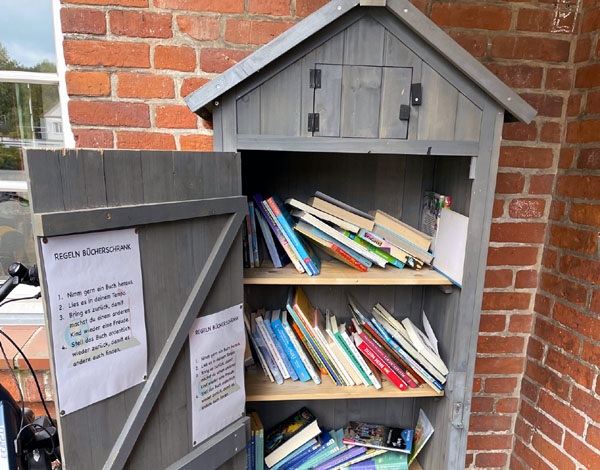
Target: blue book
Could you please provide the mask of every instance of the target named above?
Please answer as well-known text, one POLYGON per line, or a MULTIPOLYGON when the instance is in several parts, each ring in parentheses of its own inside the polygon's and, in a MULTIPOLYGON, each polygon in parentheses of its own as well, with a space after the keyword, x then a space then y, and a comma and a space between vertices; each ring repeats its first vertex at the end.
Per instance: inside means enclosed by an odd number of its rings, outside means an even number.
POLYGON ((278 470, 281 468, 286 469, 288 468, 286 464, 292 459, 303 452, 308 448, 315 444, 317 441, 316 437, 311 439, 306 443, 291 453, 279 462, 272 467, 269 467, 268 470, 278 470))
POLYGON ((443 385, 424 368, 419 364, 393 339, 382 325, 373 317, 371 321, 375 328, 381 335, 388 345, 393 348, 406 363, 421 374, 437 388, 442 391, 444 390, 443 385))
POLYGON ((304 464, 311 468, 315 468, 320 465, 325 463, 348 450, 349 446, 343 443, 344 429, 338 429, 335 433, 336 444, 329 449, 329 450, 315 456, 314 460, 310 460, 304 464))
POLYGON ((295 248, 299 255, 299 259, 305 263, 311 276, 319 274, 319 269, 309 254, 306 247, 294 231, 293 228, 294 223, 288 211, 277 197, 273 196, 266 201, 273 212, 276 219, 281 225, 286 237, 295 248))
POLYGON ((273 239, 272 235, 274 234, 279 243, 274 243, 275 253, 271 253, 271 249, 269 249, 275 267, 281 267, 286 265, 291 261, 288 256, 283 247, 281 240, 283 236, 278 227, 276 226, 263 205, 264 200, 261 194, 257 193, 253 197, 254 200, 258 209, 255 213, 261 215, 263 220, 267 225, 267 229, 264 228, 260 218, 257 217, 268 247, 268 241, 267 237, 270 236, 272 241, 273 239), (278 260, 278 264, 273 257, 274 255, 278 260))
POLYGON ((285 330, 280 317, 281 311, 279 309, 271 311, 271 321, 270 325, 278 339, 280 344, 283 348, 291 364, 297 375, 297 378, 302 382, 309 381, 311 378, 288 336, 285 330))
POLYGON ((308 470, 314 467, 327 459, 332 457, 338 453, 339 449, 339 443, 342 441, 338 441, 337 434, 335 430, 330 430, 329 432, 331 439, 327 445, 322 445, 319 451, 312 455, 309 459, 304 461, 300 466, 296 467, 296 470, 308 470))
POLYGON ((263 322, 284 364, 292 380, 294 381, 298 380, 298 376, 295 370, 287 356, 281 343, 280 342, 271 325, 270 316, 271 316, 270 312, 266 312, 263 319, 263 322))
POLYGON ((313 338, 309 333, 304 326, 302 322, 294 310, 293 306, 294 306, 295 291, 294 287, 290 287, 286 307, 288 311, 300 329, 302 333, 305 337, 310 343, 318 356, 323 363, 328 372, 336 383, 341 386, 343 385, 339 378, 333 370, 315 342, 313 338))
POLYGON ((335 441, 331 435, 328 431, 323 430, 316 438, 316 443, 311 446, 307 448, 301 453, 297 455, 293 458, 289 460, 286 466, 286 470, 297 469, 301 465, 323 449, 332 445, 335 441))

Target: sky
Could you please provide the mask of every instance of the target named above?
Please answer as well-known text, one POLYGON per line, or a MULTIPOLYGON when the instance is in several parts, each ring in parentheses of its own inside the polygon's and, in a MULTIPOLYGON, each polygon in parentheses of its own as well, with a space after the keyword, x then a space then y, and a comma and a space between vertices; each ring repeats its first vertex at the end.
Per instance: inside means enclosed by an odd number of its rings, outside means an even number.
POLYGON ((28 67, 33 66, 45 59, 55 63, 55 58, 51 0, 0 0, 0 42, 7 50, 11 58, 28 67))

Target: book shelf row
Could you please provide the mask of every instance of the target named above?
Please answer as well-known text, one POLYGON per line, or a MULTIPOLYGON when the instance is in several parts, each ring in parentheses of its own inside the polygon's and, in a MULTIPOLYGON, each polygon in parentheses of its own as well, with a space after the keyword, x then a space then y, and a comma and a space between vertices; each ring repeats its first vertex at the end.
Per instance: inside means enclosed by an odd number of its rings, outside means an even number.
POLYGON ((426 384, 416 388, 411 388, 401 391, 383 376, 382 388, 378 390, 373 387, 357 386, 337 386, 331 380, 323 381, 318 386, 313 382, 294 382, 288 381, 283 385, 271 382, 261 370, 249 369, 246 373, 245 381, 247 402, 297 400, 318 400, 370 398, 404 398, 427 397, 438 397, 442 396, 426 384))

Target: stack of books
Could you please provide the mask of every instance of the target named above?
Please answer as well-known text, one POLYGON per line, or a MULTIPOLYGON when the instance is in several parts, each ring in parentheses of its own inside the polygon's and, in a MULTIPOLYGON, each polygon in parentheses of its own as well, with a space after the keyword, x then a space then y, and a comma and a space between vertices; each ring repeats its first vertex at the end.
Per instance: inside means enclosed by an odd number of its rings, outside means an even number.
POLYGON ((257 266, 258 252, 253 260, 255 236, 252 232, 253 219, 257 219, 270 257, 275 268, 281 267, 291 261, 298 272, 317 276, 320 271, 320 261, 313 247, 359 271, 366 271, 373 266, 384 268, 388 265, 401 269, 407 266, 420 270, 424 264, 431 264, 433 257, 429 250, 433 238, 378 209, 367 213, 318 191, 306 202, 291 198, 287 199, 284 205, 276 195, 266 199, 257 193, 249 204, 248 241, 244 240, 246 267, 257 266))
POLYGON ((433 427, 421 409, 415 430, 390 427, 381 425, 358 422, 350 422, 346 428, 327 430, 319 426, 316 417, 304 406, 295 413, 278 424, 265 434, 264 447, 256 452, 264 452, 264 463, 269 470, 323 470, 354 469, 407 470, 425 444, 433 434, 433 427))
POLYGON ((430 334, 423 333, 408 317, 399 322, 379 303, 374 306, 370 315, 352 296, 348 294, 349 321, 341 323, 334 313, 328 310, 324 313, 313 306, 301 287, 290 287, 285 308, 272 310, 261 309, 250 313, 246 311, 245 320, 249 338, 257 360, 271 382, 283 384, 285 380, 320 383, 324 380, 331 380, 338 386, 372 386, 376 389, 382 389, 382 375, 400 390, 415 389, 428 385, 438 394, 442 395, 448 371, 437 349, 437 342, 430 328, 426 329, 430 334))

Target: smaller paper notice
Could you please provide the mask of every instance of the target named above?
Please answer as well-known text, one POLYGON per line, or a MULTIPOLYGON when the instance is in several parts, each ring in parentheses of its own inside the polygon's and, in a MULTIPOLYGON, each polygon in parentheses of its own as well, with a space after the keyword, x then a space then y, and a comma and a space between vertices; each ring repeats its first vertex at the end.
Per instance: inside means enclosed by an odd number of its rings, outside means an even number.
POLYGON ((51 237, 42 246, 45 265, 45 276, 48 290, 47 294, 54 347, 54 360, 60 410, 67 414, 117 394, 142 382, 147 373, 147 349, 141 266, 138 236, 133 229, 55 237, 51 237))
POLYGON ((245 403, 244 366, 245 335, 242 305, 240 304, 217 313, 200 317, 194 323, 189 334, 191 375, 192 417, 193 445, 199 444, 242 416, 245 403))

